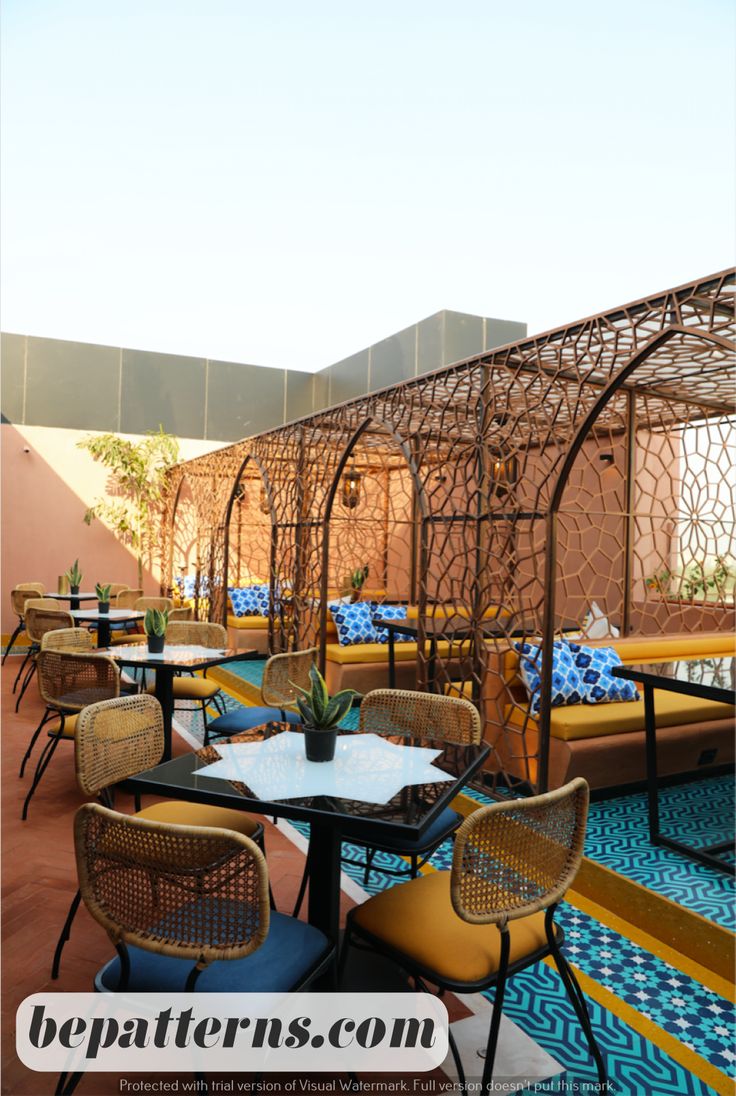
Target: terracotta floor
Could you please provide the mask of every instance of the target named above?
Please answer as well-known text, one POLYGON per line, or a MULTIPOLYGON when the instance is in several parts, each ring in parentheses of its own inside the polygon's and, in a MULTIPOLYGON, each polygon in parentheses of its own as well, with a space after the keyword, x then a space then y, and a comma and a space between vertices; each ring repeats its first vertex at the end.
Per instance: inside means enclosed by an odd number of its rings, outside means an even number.
MULTIPOLYGON (((27 823, 19 819, 33 769, 21 780, 17 777, 21 758, 43 711, 34 683, 30 687, 16 716, 11 690, 18 663, 12 656, 2 671, 2 1017, 2 1092, 11 1096, 40 1096, 54 1092, 57 1077, 28 1071, 15 1056, 15 1015, 18 1004, 28 995, 42 991, 91 991, 94 974, 111 955, 111 947, 103 931, 81 907, 65 950, 59 981, 51 982, 50 969, 54 947, 75 889, 76 877, 72 840, 72 818, 82 799, 75 782, 72 743, 61 742, 31 804, 27 823)), ((269 869, 278 909, 288 912, 293 906, 302 872, 303 857, 287 839, 265 819, 269 869)), ((120 1078, 110 1074, 94 1074, 83 1079, 77 1090, 81 1096, 111 1096, 120 1092, 120 1078)), ((452 1019, 468 1014, 459 1001, 448 1002, 452 1019)), ((117 809, 132 810, 132 800, 121 796, 117 809)), ((388 1074, 361 1077, 361 1081, 388 1081, 388 1074)), ((183 752, 189 748, 175 735, 175 752, 183 752)), ((353 903, 343 894, 342 916, 353 903)), ((326 1083, 330 1078, 323 1074, 314 1079, 326 1083)), ((436 1074, 438 1092, 444 1075, 436 1074)), ((422 1074, 423 1083, 435 1075, 422 1074)))

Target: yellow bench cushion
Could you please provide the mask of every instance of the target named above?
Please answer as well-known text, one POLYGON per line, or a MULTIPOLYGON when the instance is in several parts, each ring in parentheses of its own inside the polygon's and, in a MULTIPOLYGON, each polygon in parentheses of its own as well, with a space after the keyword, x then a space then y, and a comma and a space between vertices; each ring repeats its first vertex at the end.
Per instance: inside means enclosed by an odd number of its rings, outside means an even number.
POLYGON ((733 635, 723 633, 669 637, 638 637, 621 641, 614 640, 605 645, 613 647, 625 663, 634 664, 638 662, 698 658, 714 655, 733 656, 736 651, 736 645, 733 635))
MULTIPOLYGON (((433 872, 402 885, 391 887, 353 910, 351 916, 354 923, 409 957, 421 966, 450 981, 476 983, 492 976, 499 967, 501 934, 495 925, 479 925, 466 923, 453 910, 450 895, 450 871, 433 872)), ((511 964, 545 946, 544 912, 527 917, 509 921, 511 964)))
POLYGON ((228 626, 238 629, 268 629, 268 618, 263 616, 250 616, 238 617, 229 613, 227 620, 228 626))
MULTIPOLYGON (((573 705, 554 708, 551 715, 550 729, 552 737, 565 741, 572 741, 618 734, 643 731, 645 726, 644 701, 589 705, 573 705)), ((725 704, 657 689, 655 696, 656 727, 676 726, 725 719, 733 717, 734 707, 725 704)), ((523 710, 512 706, 507 713, 507 722, 521 727, 524 720, 523 710)))
MULTIPOLYGON (((376 643, 357 644, 345 646, 335 643, 327 643, 326 648, 326 659, 341 665, 363 663, 389 663, 389 645, 376 643)), ((417 642, 403 642, 395 644, 395 662, 414 661, 417 656, 418 646, 417 642)), ((440 658, 459 657, 467 644, 452 643, 442 640, 437 643, 437 653, 440 658)), ((430 644, 426 641, 425 646, 426 657, 430 655, 430 644)))

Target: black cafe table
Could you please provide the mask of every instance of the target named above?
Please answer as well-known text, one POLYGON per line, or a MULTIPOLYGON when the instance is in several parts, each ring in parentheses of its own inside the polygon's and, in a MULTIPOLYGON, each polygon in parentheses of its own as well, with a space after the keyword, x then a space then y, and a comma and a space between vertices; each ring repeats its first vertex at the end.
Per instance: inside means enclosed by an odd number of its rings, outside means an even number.
POLYGON ((110 656, 121 666, 136 667, 155 671, 155 695, 161 705, 164 725, 164 751, 161 759, 165 761, 171 758, 173 710, 174 706, 173 683, 175 676, 183 672, 204 671, 233 661, 254 659, 262 657, 255 649, 212 649, 191 645, 166 645, 162 654, 152 654, 148 651, 147 644, 144 642, 138 645, 124 645, 98 649, 95 653, 110 656))
MULTIPOLYGON (((418 839, 481 766, 490 752, 488 744, 464 746, 425 739, 394 739, 389 740, 399 748, 418 746, 441 751, 432 764, 452 778, 443 782, 417 784, 398 781, 387 802, 376 803, 325 794, 291 798, 283 793, 296 778, 293 763, 276 767, 282 793, 270 798, 256 793, 242 781, 201 775, 199 771, 221 759, 217 744, 180 756, 126 781, 125 788, 136 794, 156 795, 306 822, 311 826, 307 860, 309 879, 308 920, 332 939, 337 941, 339 922, 341 841, 354 839, 370 844, 391 836, 412 841, 418 839)), ((260 750, 269 739, 284 734, 302 735, 300 729, 285 723, 269 723, 232 738, 225 744, 252 743, 260 750)), ((356 762, 358 787, 365 787, 365 775, 356 762)), ((345 731, 339 733, 367 739, 375 737, 345 731)), ((311 766, 315 769, 335 765, 335 761, 311 766)), ((290 743, 296 750, 302 743, 290 743)))
POLYGON ((71 610, 78 610, 81 602, 86 601, 97 601, 99 596, 94 592, 80 592, 75 594, 69 593, 56 593, 50 592, 43 595, 45 597, 53 598, 60 601, 69 601, 71 610))
POLYGON ((97 627, 97 647, 108 647, 111 640, 111 625, 115 623, 120 624, 138 621, 145 617, 145 613, 139 610, 127 609, 111 609, 106 613, 102 613, 98 610, 88 609, 69 610, 75 621, 95 623, 97 627))
POLYGON ((736 704, 736 658, 719 658, 715 657, 638 665, 623 665, 612 668, 612 675, 635 682, 644 689, 647 790, 649 831, 652 844, 671 849, 697 862, 730 874, 736 874, 734 864, 720 859, 717 854, 733 849, 734 839, 699 848, 687 845, 660 832, 657 759, 657 733, 655 707, 655 690, 664 690, 731 705, 736 704))

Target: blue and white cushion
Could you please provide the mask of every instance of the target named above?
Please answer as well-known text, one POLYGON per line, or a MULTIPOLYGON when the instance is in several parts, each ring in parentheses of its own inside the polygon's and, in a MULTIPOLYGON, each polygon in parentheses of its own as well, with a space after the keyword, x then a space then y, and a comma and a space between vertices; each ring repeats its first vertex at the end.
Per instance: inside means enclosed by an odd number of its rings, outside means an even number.
POLYGON ((194 598, 197 594, 201 597, 207 596, 208 586, 209 585, 207 576, 201 575, 198 584, 196 576, 187 576, 181 575, 176 579, 180 592, 180 596, 184 599, 189 599, 194 598))
MULTIPOLYGON (((393 605, 384 603, 379 605, 373 605, 372 613, 373 619, 388 620, 407 620, 408 610, 406 605, 393 605)), ((382 644, 387 644, 389 640, 389 631, 385 628, 376 625, 377 641, 382 644)), ((394 632, 394 643, 415 642, 415 637, 396 632, 394 632)))
MULTIPOLYGON (((569 646, 559 641, 555 641, 553 651, 552 694, 551 701, 552 707, 578 704, 582 702, 584 689, 581 674, 574 662, 569 646)), ((530 701, 530 714, 537 715, 540 709, 541 677, 542 655, 539 645, 522 642, 514 645, 520 655, 519 662, 520 675, 529 695, 530 701)))
POLYGON ((610 647, 593 648, 569 642, 566 644, 570 650, 574 663, 581 677, 583 690, 583 703, 588 704, 610 703, 634 701, 639 700, 639 694, 634 682, 625 680, 612 675, 611 671, 614 667, 622 665, 622 661, 615 649, 610 647))
POLYGON ((363 602, 358 602, 347 605, 340 605, 333 603, 329 605, 333 620, 337 629, 339 644, 343 646, 377 642, 377 633, 372 621, 373 609, 370 604, 363 602))
POLYGON ((268 585, 262 584, 254 584, 249 586, 230 589, 229 594, 234 615, 238 617, 247 616, 268 616, 268 585))

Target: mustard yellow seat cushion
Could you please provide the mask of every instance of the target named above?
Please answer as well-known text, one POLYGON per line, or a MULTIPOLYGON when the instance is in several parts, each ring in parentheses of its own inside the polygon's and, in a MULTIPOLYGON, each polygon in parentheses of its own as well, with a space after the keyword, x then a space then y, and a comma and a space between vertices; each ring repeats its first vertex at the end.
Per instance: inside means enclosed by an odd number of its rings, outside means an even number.
POLYGON ((228 614, 227 620, 228 626, 238 629, 268 629, 268 618, 263 616, 248 616, 238 617, 232 614, 228 614))
MULTIPOLYGON (((70 715, 65 718, 64 727, 61 737, 65 739, 74 739, 76 724, 78 716, 75 713, 74 715, 70 715)), ((49 734, 52 735, 58 732, 58 724, 50 726, 49 734)))
MULTIPOLYGON (((206 700, 211 698, 220 690, 220 686, 215 682, 201 677, 176 677, 173 681, 173 691, 174 699, 206 700)), ((151 684, 145 689, 150 695, 155 695, 155 685, 151 684)))
MULTIPOLYGON (((644 699, 637 701, 591 705, 576 705, 554 708, 551 715, 551 736, 565 741, 571 741, 632 732, 641 732, 645 729, 644 699)), ((734 708, 729 705, 657 689, 655 696, 655 718, 657 727, 666 727, 733 718, 734 708)), ((514 707, 507 712, 507 721, 518 726, 523 725, 524 715, 522 708, 514 707)))
POLYGON ((145 634, 141 633, 129 633, 124 635, 116 634, 114 633, 111 638, 111 646, 146 643, 147 639, 145 634))
POLYGON ((733 656, 736 651, 736 644, 733 636, 726 632, 722 633, 695 634, 672 637, 638 637, 621 641, 614 640, 604 644, 613 647, 625 663, 633 664, 648 661, 655 661, 698 658, 714 655, 733 656))
MULTIPOLYGON (((497 971, 500 957, 500 934, 496 925, 476 925, 465 922, 453 910, 450 895, 450 871, 433 872, 406 883, 394 886, 370 899, 350 913, 353 923, 402 953, 424 968, 451 982, 477 983, 490 978, 497 971)), ((511 964, 545 946, 544 912, 509 922, 511 964)))
MULTIPOLYGON (((389 664, 389 644, 374 643, 356 644, 345 646, 335 643, 327 643, 326 648, 326 660, 339 664, 380 663, 389 664)), ((416 661, 418 646, 415 641, 395 644, 395 662, 416 661)), ((452 644, 443 640, 437 643, 437 654, 442 658, 459 657, 466 645, 458 642, 452 644)), ((430 653, 430 645, 427 641, 425 649, 428 658, 430 653)))
POLYGON ((228 829, 250 837, 260 824, 254 817, 243 811, 200 804, 177 801, 165 801, 147 807, 136 813, 135 817, 161 822, 193 826, 204 826, 228 829))

